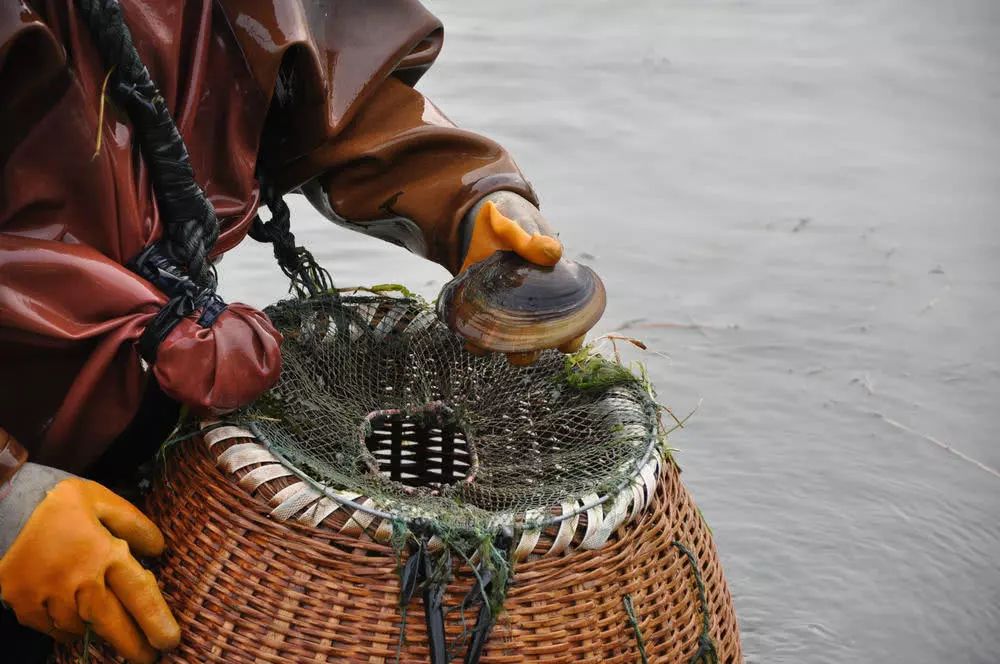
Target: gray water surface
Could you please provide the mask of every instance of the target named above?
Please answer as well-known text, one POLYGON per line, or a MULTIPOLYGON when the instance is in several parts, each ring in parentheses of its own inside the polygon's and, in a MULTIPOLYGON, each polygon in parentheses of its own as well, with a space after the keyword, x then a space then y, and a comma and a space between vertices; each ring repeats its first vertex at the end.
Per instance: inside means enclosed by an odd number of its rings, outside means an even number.
MULTIPOLYGON (((1000 3, 994 0, 540 1, 471 2, 436 0, 429 5, 445 21, 447 37, 442 58, 420 86, 455 121, 507 144, 543 198, 543 209, 561 232, 570 256, 592 265, 608 284, 609 308, 597 332, 623 331, 665 354, 644 357, 664 401, 680 414, 702 406, 673 442, 687 482, 713 528, 734 596, 749 663, 995 664, 1000 661, 1000 457, 996 419, 1000 406, 1000 3)), ((403 282, 432 297, 448 277, 444 270, 387 245, 334 228, 300 203, 292 227, 342 285, 403 282)), ((286 288, 267 248, 246 244, 221 263, 225 296, 262 306, 283 296, 286 288)))

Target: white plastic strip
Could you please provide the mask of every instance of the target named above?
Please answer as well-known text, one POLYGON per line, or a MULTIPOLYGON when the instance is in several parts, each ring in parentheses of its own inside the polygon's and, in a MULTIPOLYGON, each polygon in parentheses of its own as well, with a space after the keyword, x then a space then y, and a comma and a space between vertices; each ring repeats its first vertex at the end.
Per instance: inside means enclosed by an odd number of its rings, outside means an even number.
POLYGON ((300 490, 300 487, 305 486, 305 482, 298 482, 280 490, 269 500, 269 504, 273 507, 276 507, 296 493, 300 490))
MULTIPOLYGON (((515 561, 520 561, 525 559, 532 553, 540 538, 541 532, 539 528, 529 528, 522 530, 518 543, 513 552, 513 557, 515 561)), ((527 525, 538 523, 545 516, 545 511, 534 509, 529 510, 525 513, 524 522, 527 525)))
POLYGON ((267 449, 256 443, 242 443, 228 449, 218 457, 217 464, 226 471, 232 473, 249 465, 260 463, 273 463, 277 460, 267 449))
MULTIPOLYGON (((317 527, 327 518, 339 509, 342 509, 342 504, 328 497, 323 498, 302 514, 299 519, 311 526, 317 527)), ((361 496, 360 494, 348 492, 338 494, 346 500, 353 500, 361 496)))
POLYGON ((279 521, 285 521, 291 518, 316 501, 321 497, 320 493, 310 486, 304 483, 299 483, 300 487, 298 491, 290 495, 274 508, 270 514, 271 517, 279 521))
POLYGON ((645 494, 645 498, 643 504, 643 509, 647 508, 651 502, 655 493, 657 482, 657 476, 658 466, 657 459, 654 457, 641 469, 640 474, 643 483, 645 494))
POLYGON ((392 522, 383 519, 376 530, 373 536, 376 541, 382 543, 386 543, 391 540, 393 532, 393 527, 392 522))
MULTIPOLYGON (((600 539, 601 535, 604 518, 604 512, 602 504, 598 504, 587 511, 587 525, 583 539, 580 544, 580 549, 596 549, 601 547, 604 542, 600 539)), ((600 498, 596 493, 591 493, 584 496, 579 500, 585 505, 595 502, 600 498)))
MULTIPOLYGON (((353 514, 342 527, 340 532, 345 534, 358 535, 362 533, 376 517, 373 514, 359 510, 354 510, 353 514)), ((368 497, 363 502, 359 503, 362 507, 374 507, 374 501, 368 497)))
MULTIPOLYGON (((552 545, 546 555, 550 555, 563 553, 568 547, 571 542, 576 531, 579 520, 579 513, 560 522, 559 529, 552 545)), ((577 504, 573 501, 561 502, 561 514, 568 514, 577 510, 577 504)))
POLYGON ((513 557, 515 561, 521 561, 525 559, 532 553, 540 538, 541 532, 538 530, 526 530, 521 533, 518 543, 513 552, 513 557))
POLYGON ((625 522, 628 516, 631 499, 631 492, 628 488, 624 488, 617 496, 612 505, 610 515, 605 519, 605 524, 608 529, 608 536, 618 530, 625 522))
POLYGON ((234 426, 223 426, 212 430, 204 434, 203 438, 205 442, 210 448, 219 442, 235 438, 245 438, 256 439, 251 431, 242 427, 234 426))
POLYGON ((442 539, 436 535, 433 535, 428 541, 426 547, 428 552, 433 553, 437 553, 444 549, 444 543, 442 539))
POLYGON ((633 521, 637 520, 643 510, 645 503, 645 489, 641 482, 634 481, 629 487, 631 495, 631 509, 628 520, 633 521))
POLYGON ((595 549, 603 547, 611 536, 619 527, 625 519, 628 511, 628 504, 631 498, 631 491, 627 489, 622 491, 615 497, 598 530, 594 533, 593 538, 588 541, 586 537, 580 548, 595 549))
POLYGON ((279 463, 274 463, 256 468, 247 473, 238 483, 241 488, 251 493, 255 491, 262 485, 270 481, 275 479, 292 475, 291 471, 279 463))

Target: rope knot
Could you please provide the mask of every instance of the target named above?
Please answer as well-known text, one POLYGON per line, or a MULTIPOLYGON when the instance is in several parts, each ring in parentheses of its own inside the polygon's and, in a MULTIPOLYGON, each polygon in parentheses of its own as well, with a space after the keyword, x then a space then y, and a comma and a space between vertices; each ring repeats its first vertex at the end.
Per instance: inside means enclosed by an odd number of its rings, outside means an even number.
POLYGON ((291 281, 290 289, 300 296, 315 295, 333 290, 334 286, 329 273, 318 264, 310 252, 301 246, 297 246, 295 237, 290 228, 290 211, 280 194, 267 184, 261 187, 263 202, 271 213, 271 219, 265 222, 258 214, 254 219, 248 233, 251 238, 257 241, 272 244, 274 256, 283 272, 291 281))
POLYGON ((200 309, 201 313, 196 323, 203 328, 209 328, 228 306, 215 292, 214 288, 199 286, 179 271, 171 259, 164 255, 160 246, 154 242, 129 263, 129 268, 153 284, 170 298, 147 326, 138 342, 140 354, 149 364, 155 363, 159 345, 182 320, 200 309))

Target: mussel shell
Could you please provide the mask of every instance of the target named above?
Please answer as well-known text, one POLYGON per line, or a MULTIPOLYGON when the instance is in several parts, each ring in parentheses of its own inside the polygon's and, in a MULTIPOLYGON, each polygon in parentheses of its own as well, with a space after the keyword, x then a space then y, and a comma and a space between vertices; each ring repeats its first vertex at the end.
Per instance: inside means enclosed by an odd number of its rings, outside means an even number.
POLYGON ((471 267, 443 287, 438 304, 438 316, 454 331, 477 346, 494 352, 517 353, 557 347, 584 334, 599 320, 605 309, 606 295, 603 283, 590 268, 564 259, 551 267, 535 265, 510 252, 499 252, 471 267))

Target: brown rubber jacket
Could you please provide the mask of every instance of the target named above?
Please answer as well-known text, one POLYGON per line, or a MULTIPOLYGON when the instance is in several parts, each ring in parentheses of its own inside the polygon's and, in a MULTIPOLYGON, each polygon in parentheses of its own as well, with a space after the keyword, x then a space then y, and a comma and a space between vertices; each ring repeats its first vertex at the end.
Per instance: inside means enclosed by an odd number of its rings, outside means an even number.
MULTIPOLYGON (((0 427, 22 442, 35 461, 75 472, 84 471, 132 421, 147 381, 155 378, 167 394, 203 412, 222 412, 249 402, 278 379, 280 337, 262 312, 233 303, 209 329, 185 319, 161 344, 154 367, 144 368, 134 343, 166 299, 160 291, 122 266, 161 234, 161 223, 149 179, 126 116, 108 99, 101 122, 102 83, 107 72, 71 0, 0 0, 0 427)), ((510 189, 533 200, 531 189, 504 149, 488 139, 457 128, 412 87, 437 56, 444 36, 439 21, 413 0, 120 0, 136 47, 172 111, 190 152, 195 175, 217 213, 222 231, 213 253, 220 254, 243 242, 259 202, 258 161, 286 191, 307 183, 323 197, 329 215, 350 226, 398 242, 456 272, 462 260, 459 220, 481 196, 510 189)))

